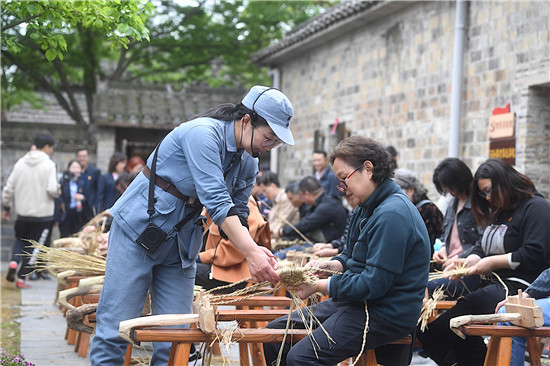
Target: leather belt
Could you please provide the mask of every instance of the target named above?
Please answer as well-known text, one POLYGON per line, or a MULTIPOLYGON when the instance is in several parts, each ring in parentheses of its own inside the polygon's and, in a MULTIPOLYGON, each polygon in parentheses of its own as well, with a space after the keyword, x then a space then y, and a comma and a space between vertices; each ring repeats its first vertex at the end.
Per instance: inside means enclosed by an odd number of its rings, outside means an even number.
MULTIPOLYGON (((156 175, 155 184, 159 187, 165 191, 182 200, 185 204, 190 205, 194 205, 198 200, 197 198, 184 195, 180 192, 177 188, 167 181, 156 175)), ((151 174, 149 167, 145 166, 142 170, 143 174, 149 179, 151 174)))

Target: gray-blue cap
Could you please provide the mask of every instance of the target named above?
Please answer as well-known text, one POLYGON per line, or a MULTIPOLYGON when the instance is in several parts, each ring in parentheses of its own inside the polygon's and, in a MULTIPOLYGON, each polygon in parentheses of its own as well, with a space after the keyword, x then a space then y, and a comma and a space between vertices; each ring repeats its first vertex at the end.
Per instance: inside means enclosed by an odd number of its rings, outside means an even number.
POLYGON ((290 128, 290 124, 293 113, 293 107, 289 100, 282 92, 277 89, 258 85, 251 88, 242 101, 244 106, 252 110, 265 119, 270 127, 280 140, 289 145, 294 145, 294 140, 290 128))

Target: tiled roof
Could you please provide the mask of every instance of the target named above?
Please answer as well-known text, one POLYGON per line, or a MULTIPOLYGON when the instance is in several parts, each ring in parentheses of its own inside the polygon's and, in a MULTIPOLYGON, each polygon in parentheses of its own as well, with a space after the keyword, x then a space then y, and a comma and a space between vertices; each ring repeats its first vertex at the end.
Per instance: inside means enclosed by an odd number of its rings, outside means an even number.
POLYGON ((288 33, 282 40, 252 55, 252 61, 258 62, 276 53, 306 40, 311 37, 352 17, 354 17, 361 13, 369 10, 379 3, 384 3, 381 1, 349 0, 351 1, 345 1, 329 9, 324 13, 317 16, 301 24, 288 33))

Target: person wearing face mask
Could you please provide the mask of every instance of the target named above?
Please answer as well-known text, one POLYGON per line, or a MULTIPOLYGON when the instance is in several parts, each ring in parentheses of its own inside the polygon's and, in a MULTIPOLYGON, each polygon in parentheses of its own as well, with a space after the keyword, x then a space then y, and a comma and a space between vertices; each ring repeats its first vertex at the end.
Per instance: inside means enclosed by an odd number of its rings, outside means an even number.
MULTIPOLYGON (((245 257, 253 280, 277 283, 280 279, 276 271, 277 264, 270 250, 255 243, 248 230, 249 197, 258 169, 257 156, 282 144, 294 145, 294 140, 290 128, 293 109, 289 99, 279 90, 262 86, 253 86, 240 103, 221 105, 175 128, 160 143, 148 159, 147 164, 109 211, 113 217, 109 237, 106 276, 97 310, 97 323, 90 356, 92 365, 122 365, 127 344, 118 334, 119 323, 124 320, 139 317, 141 312, 147 290, 151 291, 153 314, 188 314, 192 312, 196 259, 201 248, 203 231, 203 217, 199 216, 203 207, 220 230, 245 257)), ((168 362, 171 344, 167 343, 156 343, 150 365, 162 365, 168 362)))
MULTIPOLYGON (((458 300, 456 305, 442 314, 428 326, 425 332, 418 334, 424 350, 438 365, 480 366, 484 364, 487 348, 482 338, 478 336, 469 336, 464 340, 457 336, 449 327, 450 319, 467 314, 492 314, 499 302, 505 299, 506 295, 516 295, 520 289, 524 292, 550 264, 550 203, 538 193, 532 181, 504 161, 497 159, 489 159, 480 165, 474 176, 472 190, 470 195, 472 211, 479 225, 484 228, 483 236, 466 258, 456 260, 447 270, 452 270, 460 263, 469 269, 469 275, 482 275, 482 280, 478 289, 458 300)), ((536 296, 535 288, 528 290, 536 296)))
POLYGON ((58 199, 59 221, 60 237, 68 237, 81 230, 82 226, 86 223, 84 220, 84 214, 88 207, 88 203, 86 198, 83 193, 83 183, 79 180, 81 173, 81 166, 76 159, 69 162, 67 171, 64 172, 62 179, 60 183, 61 187, 61 194, 58 199))
MULTIPOLYGON (((448 193, 453 197, 445 213, 443 224, 443 234, 440 239, 444 244, 441 248, 433 253, 433 258, 437 269, 443 270, 453 263, 457 258, 466 258, 484 232, 478 225, 472 212, 470 196, 473 178, 470 168, 462 161, 456 158, 447 158, 440 162, 434 171, 432 179, 439 193, 443 195, 448 193)), ((455 300, 467 293, 476 289, 479 284, 479 276, 470 276, 459 280, 446 278, 430 281, 427 287, 430 294, 436 289, 442 287, 447 298, 455 300)))
MULTIPOLYGON (((386 365, 408 365, 412 356, 412 344, 394 345, 390 343, 414 332, 421 309, 428 276, 430 257, 430 247, 428 233, 419 212, 409 199, 391 178, 393 174, 390 157, 382 145, 371 139, 360 136, 353 136, 343 140, 334 148, 329 158, 336 176, 339 180, 338 189, 345 194, 351 205, 356 205, 349 223, 346 245, 342 253, 328 261, 322 260, 309 262, 308 266, 317 268, 319 278, 313 284, 303 283, 294 289, 303 300, 317 292, 328 293, 329 299, 302 310, 304 317, 300 317, 297 312, 292 312, 290 321, 294 328, 304 328, 303 319, 309 322, 310 311, 324 327, 315 329, 311 335, 292 346, 286 344, 283 349, 281 365, 332 365, 359 354, 365 338, 365 349, 376 349, 377 362, 386 365), (324 280, 324 270, 342 272, 324 280), (367 324, 368 332, 364 334, 367 324)), ((271 365, 277 358, 281 344, 264 343, 265 364, 271 365)), ((269 323, 267 328, 286 328, 287 320, 286 316, 269 323)))

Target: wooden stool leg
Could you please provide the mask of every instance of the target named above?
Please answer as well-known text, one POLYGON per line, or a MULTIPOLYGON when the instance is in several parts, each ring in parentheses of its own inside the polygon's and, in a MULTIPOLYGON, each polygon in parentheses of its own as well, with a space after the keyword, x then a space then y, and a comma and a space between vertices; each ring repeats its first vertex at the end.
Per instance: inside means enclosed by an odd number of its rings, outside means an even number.
POLYGON ((80 336, 78 354, 79 357, 84 357, 84 359, 87 355, 90 337, 90 334, 86 333, 80 333, 80 336))
POLYGON ((541 357, 542 349, 538 340, 536 337, 527 337, 527 349, 529 353, 529 358, 531 366, 541 366, 541 357))
POLYGON ((173 342, 172 344, 170 356, 168 363, 168 366, 188 366, 189 361, 190 347, 190 343, 181 343, 173 342))
POLYGON ((508 337, 492 336, 489 342, 487 353, 484 365, 487 366, 509 366, 510 362, 511 354, 511 348, 512 338, 508 337))
POLYGON ((248 347, 248 343, 240 342, 238 343, 239 347, 239 351, 240 365, 243 366, 250 366, 249 357, 248 347))
POLYGON ((133 344, 129 344, 127 348, 126 354, 125 355, 124 362, 123 366, 130 366, 131 359, 133 347, 133 344))

